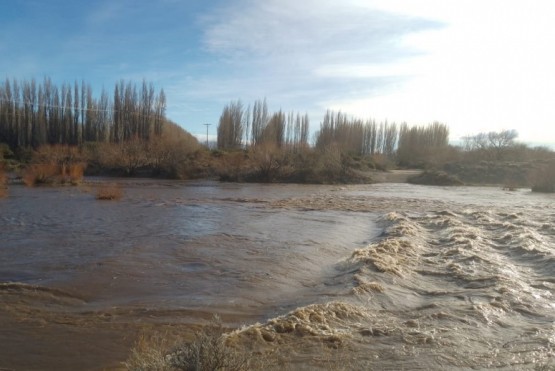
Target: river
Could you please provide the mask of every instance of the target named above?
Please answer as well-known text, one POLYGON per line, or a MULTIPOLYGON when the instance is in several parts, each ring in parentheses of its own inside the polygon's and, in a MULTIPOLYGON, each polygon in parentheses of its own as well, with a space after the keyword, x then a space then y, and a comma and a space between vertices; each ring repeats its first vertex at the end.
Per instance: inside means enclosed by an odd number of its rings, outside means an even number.
POLYGON ((555 225, 554 196, 534 194, 527 190, 507 191, 492 187, 432 187, 398 184, 335 186, 237 184, 204 181, 116 180, 125 192, 121 201, 96 201, 94 186, 107 180, 90 178, 84 186, 59 188, 10 187, 9 197, 0 200, 0 370, 81 370, 118 369, 140 333, 190 334, 218 313, 226 327, 237 329, 229 336, 236 345, 258 353, 269 349, 296 368, 323 368, 338 360, 355 369, 426 369, 535 368, 553 365, 555 338, 555 225))

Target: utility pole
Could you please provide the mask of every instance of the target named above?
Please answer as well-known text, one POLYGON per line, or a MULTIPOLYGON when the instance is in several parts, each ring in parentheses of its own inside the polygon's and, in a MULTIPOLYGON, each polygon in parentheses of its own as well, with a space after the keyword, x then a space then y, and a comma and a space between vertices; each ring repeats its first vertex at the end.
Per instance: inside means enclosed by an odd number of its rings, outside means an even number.
POLYGON ((209 126, 211 126, 211 124, 204 124, 206 127, 206 147, 209 148, 209 144, 208 135, 209 126))

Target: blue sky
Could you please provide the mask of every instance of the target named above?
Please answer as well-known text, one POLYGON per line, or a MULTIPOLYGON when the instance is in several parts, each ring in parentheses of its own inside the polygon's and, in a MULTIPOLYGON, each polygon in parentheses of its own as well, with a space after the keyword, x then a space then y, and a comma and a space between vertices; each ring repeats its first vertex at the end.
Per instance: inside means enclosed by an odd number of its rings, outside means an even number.
POLYGON ((240 98, 246 106, 257 99, 267 98, 270 110, 294 110, 309 114, 313 132, 327 109, 339 110, 357 117, 420 124, 440 121, 450 126, 453 139, 482 131, 516 129, 524 142, 555 143, 555 51, 555 28, 551 25, 555 7, 550 0, 268 0, 149 0, 94 0, 83 2, 64 0, 12 0, 0 2, 0 70, 5 77, 24 79, 50 77, 57 83, 86 80, 98 95, 103 87, 111 91, 117 80, 148 81, 165 90, 168 101, 167 116, 194 134, 205 135, 205 123, 210 123, 214 134, 223 105, 240 98))

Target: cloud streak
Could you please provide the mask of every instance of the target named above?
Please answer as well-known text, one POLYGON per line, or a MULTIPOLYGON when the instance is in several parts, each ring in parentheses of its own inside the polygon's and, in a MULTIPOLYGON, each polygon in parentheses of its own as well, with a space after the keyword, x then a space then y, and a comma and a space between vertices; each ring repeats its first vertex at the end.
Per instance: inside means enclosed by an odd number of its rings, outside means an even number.
POLYGON ((286 109, 296 109, 322 115, 329 101, 375 94, 381 89, 386 89, 392 84, 401 83, 405 76, 394 73, 371 73, 387 64, 419 55, 420 51, 402 44, 404 37, 411 34, 445 27, 442 23, 425 19, 398 15, 360 5, 359 1, 347 0, 342 2, 309 0, 305 1, 279 0, 264 1, 240 0, 224 6, 202 17, 200 22, 204 29, 203 42, 204 50, 215 57, 217 61, 211 73, 193 81, 186 81, 192 89, 182 98, 192 100, 201 100, 210 97, 221 102, 239 98, 249 101, 266 96, 270 102, 286 109))
POLYGON ((271 109, 297 110, 310 113, 313 130, 327 108, 336 109, 360 117, 392 120, 420 124, 438 120, 449 125, 455 136, 505 128, 531 134, 524 139, 545 138, 547 131, 555 139, 555 129, 549 129, 555 119, 555 76, 553 72, 555 36, 551 15, 555 13, 555 3, 547 1, 527 2, 523 0, 418 0, 303 0, 220 0, 194 1, 162 0, 153 2, 126 0, 93 0, 85 5, 67 0, 50 1, 20 1, 0 3, 0 50, 6 58, 0 58, 0 68, 9 78, 26 79, 48 76, 60 83, 83 79, 91 83, 96 93, 104 86, 110 90, 118 79, 148 80, 165 89, 168 97, 167 116, 194 132, 204 132, 203 123, 217 123, 222 107, 230 101, 241 98, 245 104, 266 97, 271 109))

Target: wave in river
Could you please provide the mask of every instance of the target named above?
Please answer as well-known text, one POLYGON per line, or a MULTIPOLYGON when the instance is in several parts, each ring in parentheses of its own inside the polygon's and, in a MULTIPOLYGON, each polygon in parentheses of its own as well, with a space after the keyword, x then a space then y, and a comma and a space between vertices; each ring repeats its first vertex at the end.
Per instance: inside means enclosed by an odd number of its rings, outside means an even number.
POLYGON ((288 352, 304 362, 303 354, 313 352, 319 347, 348 349, 349 359, 356 360, 355 365, 383 369, 507 368, 523 367, 530 368, 550 363, 555 355, 555 307, 554 288, 555 256, 552 248, 555 234, 551 225, 552 215, 532 216, 524 212, 511 213, 461 208, 455 212, 450 210, 422 213, 387 213, 380 220, 384 232, 377 240, 365 247, 354 251, 350 257, 337 264, 340 280, 350 277, 352 288, 340 300, 298 308, 287 314, 240 330, 230 335, 234 342, 257 344, 259 350, 277 343, 281 351, 288 352))

